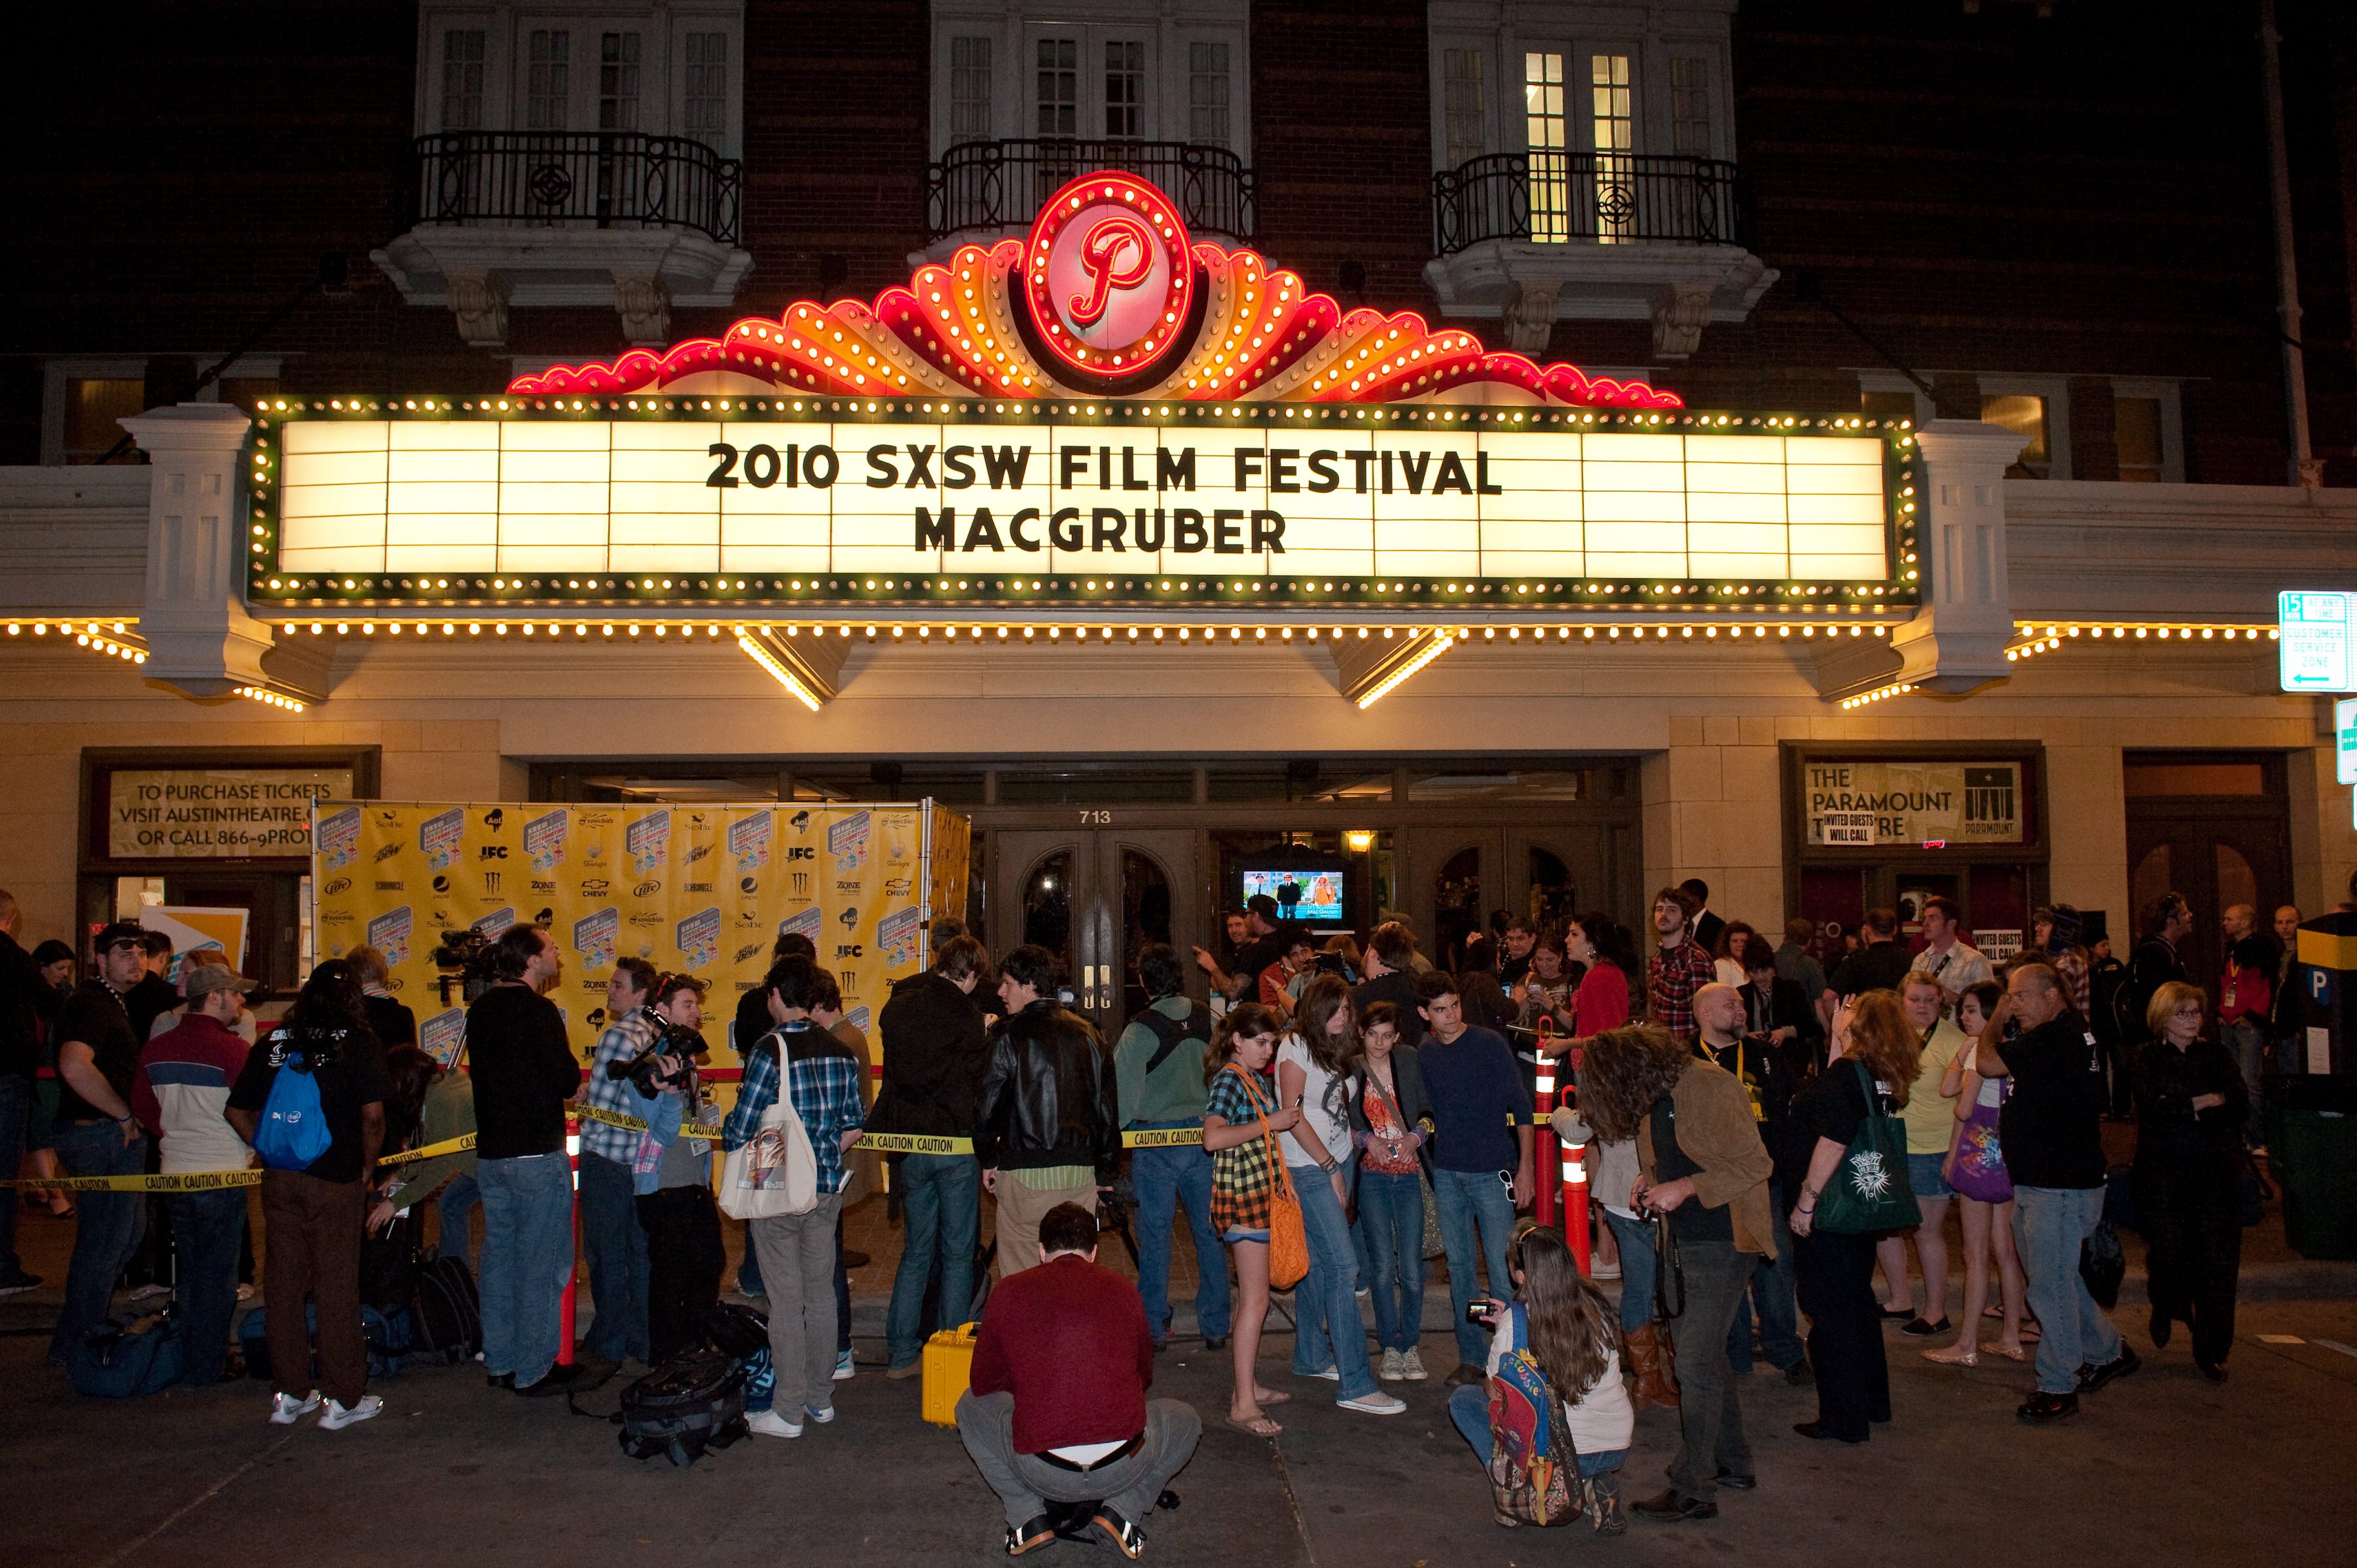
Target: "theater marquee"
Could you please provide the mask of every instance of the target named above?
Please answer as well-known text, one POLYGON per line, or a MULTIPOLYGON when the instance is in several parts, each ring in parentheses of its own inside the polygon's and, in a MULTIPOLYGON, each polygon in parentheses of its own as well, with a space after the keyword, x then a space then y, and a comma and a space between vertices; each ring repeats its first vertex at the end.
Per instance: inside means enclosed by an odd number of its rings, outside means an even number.
POLYGON ((1914 601, 1912 434, 1853 417, 1692 412, 1665 392, 1485 350, 1469 333, 1340 306, 1251 254, 1189 242, 1175 209, 1145 181, 1094 174, 1051 199, 1028 240, 967 249, 868 304, 799 305, 713 339, 518 380, 505 396, 273 400, 255 435, 253 596, 257 602, 875 604, 991 607, 1040 603, 1304 605, 1877 607, 1914 601))

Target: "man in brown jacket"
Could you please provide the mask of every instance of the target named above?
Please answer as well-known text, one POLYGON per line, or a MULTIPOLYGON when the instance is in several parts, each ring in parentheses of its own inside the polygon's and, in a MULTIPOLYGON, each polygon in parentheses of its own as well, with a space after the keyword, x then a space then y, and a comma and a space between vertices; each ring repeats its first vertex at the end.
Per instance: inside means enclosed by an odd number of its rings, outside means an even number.
POLYGON ((1756 1483, 1736 1387, 1725 1349, 1731 1324, 1758 1262, 1776 1257, 1768 1191, 1772 1167, 1739 1079, 1711 1062, 1689 1058, 1669 1093, 1656 1098, 1637 1128, 1641 1170, 1631 1198, 1641 1214, 1666 1214, 1676 1262, 1658 1260, 1663 1300, 1675 1312, 1667 1323, 1681 1385, 1682 1450, 1669 1470, 1670 1490, 1633 1505, 1632 1512, 1663 1521, 1715 1518, 1717 1488, 1750 1490, 1756 1483))

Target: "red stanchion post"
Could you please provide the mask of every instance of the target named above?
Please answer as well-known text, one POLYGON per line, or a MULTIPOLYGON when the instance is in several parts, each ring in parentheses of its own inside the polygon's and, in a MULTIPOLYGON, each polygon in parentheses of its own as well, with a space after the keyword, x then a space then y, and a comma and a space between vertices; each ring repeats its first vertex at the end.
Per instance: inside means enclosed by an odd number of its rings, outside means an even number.
POLYGON ((1556 1099, 1556 1059, 1545 1054, 1552 1038, 1552 1020, 1543 1014, 1538 1022, 1534 1143, 1535 1155, 1534 1190, 1534 1216, 1538 1223, 1550 1226, 1555 1220, 1555 1139, 1550 1134, 1547 1124, 1556 1099))
POLYGON ((578 1164, 580 1154, 580 1119, 569 1113, 566 1119, 565 1149, 571 1174, 572 1195, 572 1231, 575 1251, 561 1298, 560 1317, 560 1346, 556 1362, 568 1367, 575 1363, 577 1277, 580 1250, 580 1231, 578 1186, 578 1164))

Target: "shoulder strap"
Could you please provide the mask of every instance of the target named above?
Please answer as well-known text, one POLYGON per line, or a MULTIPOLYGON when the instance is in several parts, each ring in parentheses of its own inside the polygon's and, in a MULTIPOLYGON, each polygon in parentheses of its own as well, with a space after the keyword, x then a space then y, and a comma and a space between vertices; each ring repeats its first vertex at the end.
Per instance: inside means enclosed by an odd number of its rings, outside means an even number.
POLYGON ((1186 1039, 1193 1038, 1209 1040, 1208 1010, 1201 1004, 1190 1002, 1189 1016, 1184 1020, 1171 1019, 1150 1004, 1139 1014, 1135 1021, 1142 1023, 1157 1036, 1159 1047, 1145 1065, 1145 1075, 1150 1077, 1186 1039))

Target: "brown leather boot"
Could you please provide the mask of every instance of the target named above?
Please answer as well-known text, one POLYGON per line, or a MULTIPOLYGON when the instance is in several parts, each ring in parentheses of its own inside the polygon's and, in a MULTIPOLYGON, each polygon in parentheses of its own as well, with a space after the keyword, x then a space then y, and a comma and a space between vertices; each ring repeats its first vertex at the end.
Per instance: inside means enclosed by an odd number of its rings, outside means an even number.
POLYGON ((1648 1402, 1663 1408, 1674 1409, 1681 1403, 1668 1342, 1662 1337, 1658 1325, 1650 1323, 1626 1335, 1629 1366, 1636 1380, 1636 1397, 1640 1407, 1648 1402))

